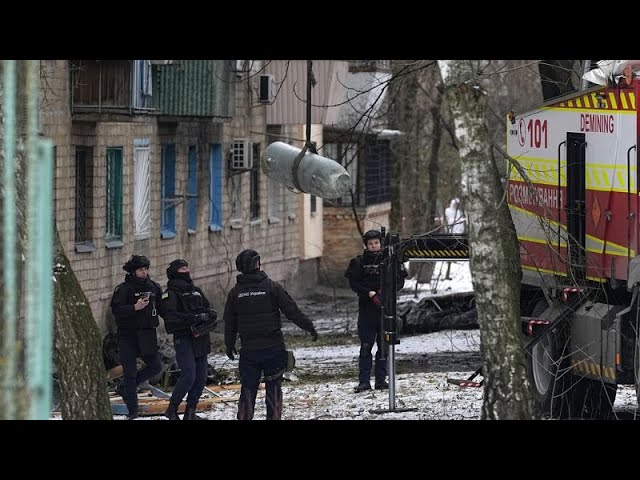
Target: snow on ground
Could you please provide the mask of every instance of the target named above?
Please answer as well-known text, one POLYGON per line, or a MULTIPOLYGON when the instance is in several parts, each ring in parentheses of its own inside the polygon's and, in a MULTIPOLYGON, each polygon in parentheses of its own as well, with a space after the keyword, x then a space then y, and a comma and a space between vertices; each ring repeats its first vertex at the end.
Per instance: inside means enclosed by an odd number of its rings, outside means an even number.
POLYGON ((434 267, 431 282, 426 284, 419 284, 417 290, 417 297, 413 294, 416 289, 416 279, 406 279, 403 289, 398 297, 398 303, 409 301, 418 301, 423 298, 456 293, 473 293, 473 288, 469 266, 469 262, 437 262, 434 267))
MULTIPOLYGON (((379 414, 371 413, 372 409, 390 409, 389 390, 378 391, 374 390, 358 394, 352 393, 357 381, 357 367, 359 344, 341 346, 303 347, 293 349, 296 357, 296 368, 294 372, 297 377, 327 375, 318 383, 296 382, 284 382, 283 387, 284 404, 283 419, 478 419, 483 395, 480 388, 463 389, 447 383, 447 378, 466 378, 473 372, 427 372, 399 374, 397 378, 395 401, 395 409, 410 408, 414 411, 379 414), (348 370, 353 374, 349 377, 330 378, 342 374, 348 370)), ((395 347, 396 361, 400 362, 403 358, 438 353, 456 353, 479 351, 479 332, 474 331, 446 331, 401 338, 401 343, 395 347)), ((234 419, 236 411, 234 407, 216 405, 213 410, 201 415, 211 419, 234 419)), ((212 355, 209 362, 216 368, 228 368, 230 363, 237 364, 237 360, 232 362, 222 355, 212 355)), ((261 393, 256 404, 256 418, 265 418, 264 400, 261 393)))
MULTIPOLYGON (((283 386, 283 420, 333 419, 337 420, 380 419, 479 419, 483 392, 478 388, 462 388, 447 383, 447 378, 466 378, 473 372, 426 372, 398 374, 396 384, 395 409, 416 409, 405 412, 395 411, 381 414, 371 413, 372 409, 390 410, 391 401, 388 390, 373 390, 358 394, 352 393, 357 381, 358 344, 337 346, 303 347, 293 349, 296 357, 295 375, 300 381, 309 376, 322 376, 318 382, 296 381, 284 381, 283 386), (350 377, 341 376, 346 370, 352 373, 350 377)), ((479 351, 479 333, 475 330, 465 331, 445 331, 402 338, 395 350, 397 363, 406 357, 443 353, 456 353, 479 351)), ((235 420, 238 402, 216 403, 211 411, 198 413, 200 416, 212 420, 235 420)), ((231 361, 224 355, 216 354, 209 357, 209 363, 217 369, 237 370, 237 360, 231 361)), ((260 390, 257 401, 255 419, 264 419, 266 415, 264 403, 264 390, 260 390)), ((219 395, 236 396, 237 392, 220 392, 219 395)), ((165 417, 145 417, 141 419, 162 419, 165 417)), ((123 415, 114 419, 125 419, 123 415)))
MULTIPOLYGON (((304 346, 294 347, 296 366, 291 381, 283 382, 283 419, 288 420, 418 420, 479 419, 482 403, 482 388, 462 388, 447 382, 448 378, 468 378, 480 364, 480 338, 478 330, 454 330, 400 337, 400 344, 395 346, 397 378, 395 396, 391 398, 388 390, 372 390, 358 394, 352 393, 357 381, 359 344, 355 334, 357 319, 357 303, 352 297, 347 301, 337 302, 330 308, 319 308, 310 313, 321 337, 331 338, 331 334, 349 334, 353 336, 352 343, 337 345, 315 344, 308 342, 304 346), (371 410, 383 410, 376 414, 371 410)), ((399 301, 415 301, 428 296, 473 292, 468 262, 452 262, 446 279, 447 262, 440 262, 435 267, 432 283, 418 285, 416 298, 415 280, 407 280, 399 301)), ((615 406, 616 410, 623 411, 627 418, 635 418, 637 412, 634 386, 619 386, 615 406)), ((236 418, 237 401, 215 404, 213 409, 198 415, 211 420, 232 420, 236 418)), ((216 353, 209 356, 209 362, 216 370, 229 372, 228 382, 237 383, 238 360, 230 361, 224 354, 216 353)), ((259 390, 254 419, 265 419, 264 390, 259 390)), ((285 322, 283 329, 287 335, 307 335, 289 322, 285 322)), ((150 416, 139 420, 166 420, 165 416, 150 416)), ((313 303, 298 302, 303 310, 313 307, 313 303)), ((225 396, 237 396, 239 392, 228 391, 217 394, 225 396)), ((125 416, 113 416, 120 421, 125 416)))

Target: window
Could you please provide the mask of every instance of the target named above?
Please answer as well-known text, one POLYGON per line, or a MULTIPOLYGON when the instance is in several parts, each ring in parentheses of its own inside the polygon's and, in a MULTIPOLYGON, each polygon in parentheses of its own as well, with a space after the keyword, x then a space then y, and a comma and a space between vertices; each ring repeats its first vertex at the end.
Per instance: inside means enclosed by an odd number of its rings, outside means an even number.
POLYGON ((193 145, 189 147, 188 158, 187 199, 188 223, 188 231, 191 233, 195 233, 197 229, 197 208, 198 192, 197 171, 198 167, 197 158, 197 146, 193 145))
MULTIPOLYGON (((315 216, 317 212, 317 198, 315 195, 311 195, 310 198, 310 212, 311 216, 315 216)), ((317 144, 316 142, 312 142, 313 148, 314 146, 314 151, 317 151, 317 144)))
POLYGON ((235 229, 242 220, 242 214, 241 209, 242 201, 241 203, 242 197, 241 195, 242 189, 241 175, 234 175, 230 177, 231 189, 230 193, 231 201, 231 220, 234 225, 231 226, 235 229))
POLYGON ((107 190, 106 194, 107 200, 106 225, 106 239, 107 248, 122 246, 123 220, 123 147, 109 147, 106 149, 107 183, 107 190))
POLYGON ((391 60, 349 60, 349 72, 353 73, 362 72, 370 72, 391 71, 391 60))
POLYGON ((293 192, 287 188, 283 186, 284 202, 284 207, 286 211, 286 215, 289 220, 294 220, 297 215, 297 211, 299 203, 299 195, 293 192))
POLYGON ((280 221, 282 212, 283 184, 269 178, 268 185, 268 219, 270 223, 276 223, 280 221))
MULTIPOLYGON (((280 221, 280 217, 282 213, 282 203, 284 185, 269 178, 267 184, 267 213, 269 223, 276 223, 280 221)), ((266 130, 267 132, 267 145, 276 141, 286 141, 282 136, 282 125, 268 125, 266 130)))
POLYGON ((222 144, 212 144, 210 147, 210 214, 209 227, 210 231, 220 231, 223 229, 222 214, 222 180, 223 176, 222 167, 222 144))
POLYGON ((258 220, 260 217, 260 198, 259 194, 260 182, 260 144, 256 142, 253 146, 253 164, 251 169, 250 186, 250 220, 258 220))
POLYGON ((174 144, 167 144, 162 149, 162 174, 161 197, 161 220, 162 224, 161 231, 161 238, 175 238, 175 159, 176 153, 174 144))
POLYGON ((101 111, 116 110, 125 111, 132 106, 131 96, 132 64, 131 60, 70 60, 72 111, 101 111))
POLYGON ((367 205, 385 202, 391 200, 391 191, 390 187, 391 173, 390 146, 388 140, 377 140, 366 144, 365 148, 366 168, 365 174, 366 178, 366 201, 367 205))
POLYGON ((76 163, 75 174, 75 241, 76 245, 75 250, 79 252, 88 251, 93 251, 95 248, 91 241, 91 234, 90 215, 92 203, 92 164, 93 152, 91 148, 77 146, 75 157, 76 163))
POLYGON ((143 139, 141 140, 134 140, 134 213, 133 217, 134 223, 134 240, 140 240, 150 238, 150 161, 149 156, 150 152, 149 139, 143 139))
POLYGON ((151 62, 148 60, 133 60, 132 71, 132 106, 135 108, 147 108, 151 106, 151 97, 153 92, 152 71, 151 62))

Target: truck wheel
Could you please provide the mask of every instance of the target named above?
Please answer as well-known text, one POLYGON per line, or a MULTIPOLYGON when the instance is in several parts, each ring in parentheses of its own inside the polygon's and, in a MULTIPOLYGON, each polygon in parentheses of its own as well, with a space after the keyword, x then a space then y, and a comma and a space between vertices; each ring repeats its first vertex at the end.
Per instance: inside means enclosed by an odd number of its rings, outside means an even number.
POLYGON ((566 399, 567 410, 565 413, 568 418, 601 419, 608 419, 612 417, 613 409, 617 391, 617 385, 604 382, 600 380, 595 380, 584 378, 571 374, 567 383, 568 385, 566 399))
MULTIPOLYGON (((535 406, 537 413, 540 417, 557 417, 561 410, 562 390, 561 380, 557 375, 562 356, 563 341, 561 332, 557 329, 545 335, 532 349, 532 355, 527 355, 527 367, 530 381, 533 387, 535 406)), ((547 301, 542 299, 534 306, 531 316, 536 317, 545 311, 548 307, 547 301)))

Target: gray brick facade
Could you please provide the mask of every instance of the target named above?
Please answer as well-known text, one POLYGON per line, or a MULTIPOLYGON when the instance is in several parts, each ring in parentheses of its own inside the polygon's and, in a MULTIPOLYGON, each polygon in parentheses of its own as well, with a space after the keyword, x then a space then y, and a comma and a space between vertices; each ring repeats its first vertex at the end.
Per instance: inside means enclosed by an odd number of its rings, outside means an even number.
POLYGON ((173 117, 159 117, 155 115, 93 114, 71 114, 70 62, 63 60, 47 60, 41 62, 43 68, 41 125, 44 136, 51 138, 56 148, 55 195, 56 223, 64 249, 91 305, 96 321, 104 334, 109 328, 109 303, 113 289, 125 277, 121 266, 132 253, 147 255, 151 260, 150 276, 164 286, 166 282, 165 268, 172 259, 182 257, 189 261, 193 277, 209 296, 219 311, 223 309, 226 293, 235 284, 235 257, 243 248, 254 248, 262 254, 264 270, 273 278, 292 288, 299 263, 299 219, 288 219, 270 225, 267 215, 267 177, 260 173, 259 194, 261 205, 259 222, 250 222, 249 215, 250 172, 238 173, 241 204, 239 228, 231 228, 231 196, 237 186, 225 164, 231 140, 245 138, 260 145, 263 153, 266 145, 265 107, 255 99, 255 89, 247 88, 246 80, 236 88, 235 114, 232 120, 213 118, 173 117), (198 173, 197 227, 194 233, 188 233, 186 202, 177 205, 175 217, 176 237, 164 239, 160 236, 161 210, 161 148, 165 143, 174 143, 176 147, 175 193, 186 193, 188 146, 197 145, 198 173), (133 148, 135 139, 148 139, 150 150, 150 238, 136 241, 133 237, 133 148), (105 241, 107 206, 106 194, 107 184, 106 150, 111 147, 123 147, 123 224, 122 247, 108 249, 105 241), (76 219, 76 147, 89 147, 92 154, 89 160, 91 169, 87 215, 87 236, 96 248, 91 251, 77 252, 75 239, 76 219), (223 231, 209 232, 209 144, 221 144, 223 151, 223 231))

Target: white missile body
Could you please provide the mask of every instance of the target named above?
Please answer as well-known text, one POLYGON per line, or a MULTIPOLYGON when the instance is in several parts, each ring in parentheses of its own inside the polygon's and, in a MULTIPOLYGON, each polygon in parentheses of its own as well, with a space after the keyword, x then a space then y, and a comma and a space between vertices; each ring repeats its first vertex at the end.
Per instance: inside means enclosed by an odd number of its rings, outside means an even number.
POLYGON ((292 191, 307 193, 323 198, 332 199, 341 197, 349 194, 352 184, 351 178, 345 168, 336 161, 307 151, 298 166, 297 173, 299 189, 295 182, 293 169, 295 161, 301 149, 282 142, 274 142, 267 147, 261 163, 262 171, 270 178, 285 185, 292 191))

